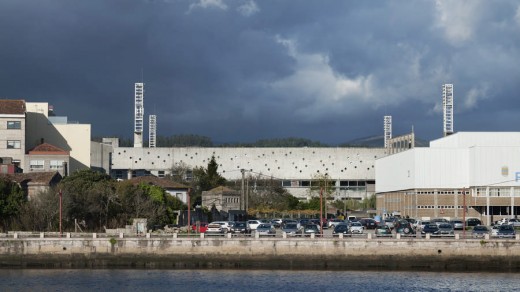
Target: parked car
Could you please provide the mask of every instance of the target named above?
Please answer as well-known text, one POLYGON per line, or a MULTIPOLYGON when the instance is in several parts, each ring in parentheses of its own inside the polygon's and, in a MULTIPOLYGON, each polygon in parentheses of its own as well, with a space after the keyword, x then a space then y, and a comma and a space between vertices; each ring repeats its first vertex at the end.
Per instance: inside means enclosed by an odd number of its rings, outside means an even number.
POLYGON ((248 220, 247 223, 248 232, 251 233, 251 231, 256 230, 259 225, 263 223, 258 220, 248 220))
POLYGON ((339 224, 344 223, 344 220, 338 219, 332 219, 328 221, 328 224, 329 228, 334 228, 339 224))
POLYGON ((441 223, 438 225, 439 233, 442 236, 454 236, 454 231, 453 226, 449 223, 441 223))
POLYGON ((390 229, 394 229, 394 225, 395 221, 393 218, 388 218, 384 220, 386 226, 387 225, 390 229))
POLYGON ((476 226, 475 225, 472 231, 472 237, 475 238, 484 238, 486 234, 489 234, 490 232, 490 231, 487 226, 479 225, 476 226))
POLYGON ((443 218, 433 218, 435 219, 431 219, 430 222, 432 224, 437 224, 438 226, 443 223, 449 223, 449 221, 447 219, 443 218))
POLYGON ((352 222, 350 226, 350 230, 352 234, 362 234, 364 231, 364 226, 359 222, 352 222))
POLYGON ((440 231, 438 226, 436 225, 438 224, 427 224, 429 225, 425 225, 423 229, 421 231, 422 236, 426 236, 426 234, 429 234, 435 236, 439 236, 440 231))
POLYGON ((430 221, 428 220, 419 220, 417 224, 417 227, 421 229, 421 230, 424 229, 425 226, 430 224, 430 221))
POLYGON ((302 229, 308 224, 310 223, 310 220, 308 219, 299 219, 301 220, 297 220, 298 227, 302 229))
POLYGON ((482 225, 482 223, 480 219, 476 218, 470 218, 466 219, 466 226, 471 226, 482 225))
POLYGON ((206 230, 205 234, 208 235, 221 235, 227 232, 224 228, 220 223, 215 223, 211 222, 213 223, 208 224, 207 230, 206 230))
POLYGON ((494 237, 498 237, 498 235, 499 225, 493 225, 491 228, 491 236, 494 237))
POLYGON ((460 219, 452 219, 451 221, 450 219, 450 224, 452 225, 454 230, 462 230, 464 227, 464 222, 460 219))
POLYGON ((505 224, 498 227, 498 231, 497 236, 500 238, 512 238, 516 235, 514 227, 510 225, 506 224, 505 224))
POLYGON ((242 222, 238 221, 240 222, 234 222, 232 226, 230 228, 230 232, 236 234, 236 233, 243 234, 248 233, 247 223, 246 222, 242 222))
POLYGON ((411 223, 406 220, 401 219, 395 223, 395 227, 396 233, 407 235, 415 234, 415 231, 411 223))
POLYGON ((222 227, 223 231, 227 233, 228 232, 230 232, 231 224, 232 226, 233 222, 225 221, 215 221, 210 223, 211 224, 220 224, 222 227))
POLYGON ((301 228, 299 228, 297 223, 287 223, 281 228, 282 232, 284 232, 289 236, 293 237, 294 236, 301 236, 301 228))
POLYGON ((375 232, 376 237, 390 237, 392 236, 392 232, 390 228, 385 224, 381 224, 376 227, 375 232))
POLYGON ((208 225, 208 223, 206 222, 202 222, 198 224, 200 225, 199 226, 197 231, 197 225, 195 224, 194 223, 191 227, 192 231, 198 232, 201 233, 205 233, 207 229, 208 225))
POLYGON ((281 228, 282 228, 287 224, 294 223, 298 224, 298 220, 290 219, 283 219, 281 224, 280 227, 281 228))
POLYGON ((350 236, 352 235, 351 232, 349 225, 344 223, 340 223, 340 224, 335 225, 333 230, 332 233, 333 236, 339 236, 339 234, 343 234, 345 236, 350 236))
POLYGON ((306 236, 310 236, 312 234, 319 235, 320 233, 319 226, 313 223, 305 225, 305 226, 303 230, 303 234, 306 236))
POLYGON ((377 225, 377 223, 374 219, 370 218, 363 218, 358 221, 367 229, 375 229, 377 225))
POLYGON ((263 223, 259 225, 258 225, 256 229, 256 233, 260 236, 274 236, 276 235, 276 231, 274 226, 271 224, 267 223, 263 223))
POLYGON ((513 226, 514 227, 520 227, 520 220, 515 218, 511 218, 513 219, 509 219, 508 224, 513 226))
POLYGON ((271 219, 271 224, 276 228, 280 228, 282 223, 282 219, 273 219, 272 221, 271 219))

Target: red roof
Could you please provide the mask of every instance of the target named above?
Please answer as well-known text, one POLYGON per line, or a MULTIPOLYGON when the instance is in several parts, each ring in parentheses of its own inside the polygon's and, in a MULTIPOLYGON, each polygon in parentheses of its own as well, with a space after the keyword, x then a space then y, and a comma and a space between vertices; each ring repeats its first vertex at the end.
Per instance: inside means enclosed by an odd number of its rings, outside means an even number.
POLYGON ((29 155, 36 155, 40 154, 45 155, 53 155, 51 154, 58 155, 69 155, 69 151, 66 151, 60 148, 53 145, 47 143, 43 143, 35 147, 28 152, 29 155))
POLYGON ((25 102, 24 100, 0 100, 0 114, 20 115, 24 115, 26 111, 25 102))

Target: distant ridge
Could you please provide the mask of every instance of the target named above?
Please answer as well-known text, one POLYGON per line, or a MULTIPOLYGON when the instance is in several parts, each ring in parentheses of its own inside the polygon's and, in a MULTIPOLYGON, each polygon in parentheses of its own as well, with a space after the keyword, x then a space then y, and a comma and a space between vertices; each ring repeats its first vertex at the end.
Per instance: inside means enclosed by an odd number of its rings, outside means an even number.
MULTIPOLYGON (((380 135, 381 136, 372 136, 355 139, 339 145, 339 147, 363 147, 376 148, 380 148, 384 147, 384 136, 380 135)), ((430 143, 424 140, 423 140, 416 137, 415 142, 415 146, 418 147, 428 147, 430 143)))

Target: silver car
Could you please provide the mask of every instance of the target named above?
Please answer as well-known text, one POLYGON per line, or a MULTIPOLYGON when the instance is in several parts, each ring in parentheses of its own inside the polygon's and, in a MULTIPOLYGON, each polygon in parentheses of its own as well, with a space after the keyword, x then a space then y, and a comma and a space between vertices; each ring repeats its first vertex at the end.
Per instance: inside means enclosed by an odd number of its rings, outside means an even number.
POLYGON ((454 236, 454 231, 453 226, 449 223, 440 223, 438 224, 439 234, 441 236, 454 236))
POLYGON ((260 236, 274 236, 276 235, 276 231, 273 225, 268 223, 263 223, 259 225, 258 225, 256 229, 256 233, 260 236))
POLYGON ((301 236, 302 232, 301 228, 299 228, 297 223, 287 223, 282 228, 282 232, 284 232, 288 235, 287 236, 295 237, 293 236, 301 236))

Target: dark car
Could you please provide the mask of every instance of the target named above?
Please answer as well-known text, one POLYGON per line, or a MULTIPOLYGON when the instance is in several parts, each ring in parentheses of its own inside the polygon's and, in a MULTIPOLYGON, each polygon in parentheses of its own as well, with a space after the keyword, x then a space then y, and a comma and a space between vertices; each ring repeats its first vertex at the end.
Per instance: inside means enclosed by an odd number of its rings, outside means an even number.
POLYGON ((472 231, 472 237, 475 238, 484 238, 486 234, 488 234, 490 233, 490 229, 489 231, 488 227, 482 225, 478 225, 474 227, 472 231))
POLYGON ((376 237, 390 237, 392 236, 392 232, 389 226, 385 224, 381 224, 376 227, 375 232, 376 237))
POLYGON ((516 234, 515 231, 514 227, 512 225, 508 225, 504 224, 499 226, 497 236, 501 238, 510 238, 515 237, 516 234))
POLYGON ((468 218, 466 221, 466 226, 473 226, 480 225, 482 224, 481 220, 480 220, 476 218, 468 218))
POLYGON ((345 236, 350 236, 352 235, 348 224, 342 223, 340 223, 335 226, 332 233, 334 235, 332 236, 337 236, 340 234, 347 235, 345 236))
POLYGON ((426 234, 429 234, 435 236, 439 236, 440 231, 438 226, 436 225, 438 224, 427 224, 429 225, 425 225, 423 229, 421 231, 422 236, 426 236, 426 234))
POLYGON ((406 220, 399 220, 394 224, 394 228, 396 231, 396 233, 407 235, 415 234, 415 230, 412 225, 411 223, 406 220))
POLYGON ((280 229, 288 235, 286 236, 301 236, 301 228, 298 228, 298 224, 296 223, 287 223, 280 229))
POLYGON ((363 218, 358 221, 367 229, 375 229, 377 225, 377 223, 374 219, 370 218, 363 218))
POLYGON ((230 230, 230 232, 236 234, 236 233, 243 234, 248 233, 247 223, 245 222, 235 222, 231 225, 230 230))
POLYGON ((442 236, 454 236, 454 230, 453 226, 449 223, 440 223, 438 226, 439 230, 439 234, 442 236))
POLYGON ((320 234, 320 230, 318 225, 314 224, 308 224, 306 225, 305 226, 303 232, 305 236, 310 236, 312 234, 318 235, 320 234))

